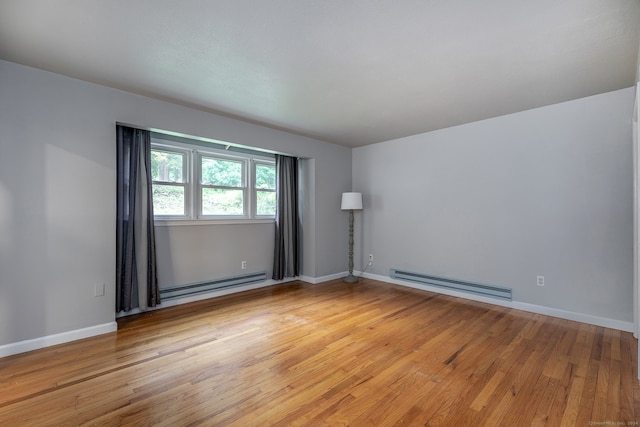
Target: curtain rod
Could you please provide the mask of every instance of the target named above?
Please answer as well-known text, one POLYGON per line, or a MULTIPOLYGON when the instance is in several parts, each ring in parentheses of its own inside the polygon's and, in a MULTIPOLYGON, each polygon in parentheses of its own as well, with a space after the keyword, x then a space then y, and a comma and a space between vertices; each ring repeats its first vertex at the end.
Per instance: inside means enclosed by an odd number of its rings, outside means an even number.
POLYGON ((281 152, 273 150, 269 150, 251 146, 239 144, 221 140, 217 140, 212 138, 202 137, 161 129, 142 126, 123 122, 116 121, 116 125, 120 125, 136 129, 149 131, 161 135, 193 141, 223 146, 223 149, 230 150, 232 147, 236 149, 231 151, 244 150, 260 154, 275 155, 275 154, 298 158, 299 159, 305 159, 297 156, 293 156, 289 153, 281 152))

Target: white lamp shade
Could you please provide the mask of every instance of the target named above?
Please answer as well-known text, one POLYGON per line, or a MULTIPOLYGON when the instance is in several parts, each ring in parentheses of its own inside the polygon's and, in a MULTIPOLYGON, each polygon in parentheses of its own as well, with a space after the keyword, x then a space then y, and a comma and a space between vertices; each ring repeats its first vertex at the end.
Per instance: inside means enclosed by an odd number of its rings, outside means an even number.
POLYGON ((345 192, 347 193, 342 193, 342 197, 341 208, 343 210, 363 210, 362 199, 362 194, 357 192, 345 192))

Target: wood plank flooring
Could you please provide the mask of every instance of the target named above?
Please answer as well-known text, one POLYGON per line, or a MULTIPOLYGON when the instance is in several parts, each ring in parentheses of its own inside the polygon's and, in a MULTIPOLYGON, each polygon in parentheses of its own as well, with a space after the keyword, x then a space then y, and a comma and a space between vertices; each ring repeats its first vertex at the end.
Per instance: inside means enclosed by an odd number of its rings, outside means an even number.
POLYGON ((338 280, 314 286, 299 282, 179 306, 121 319, 118 332, 0 359, 0 426, 128 425, 197 426, 396 426, 529 426, 639 425, 640 415, 636 342, 630 333, 484 304, 368 280, 350 286, 338 280))

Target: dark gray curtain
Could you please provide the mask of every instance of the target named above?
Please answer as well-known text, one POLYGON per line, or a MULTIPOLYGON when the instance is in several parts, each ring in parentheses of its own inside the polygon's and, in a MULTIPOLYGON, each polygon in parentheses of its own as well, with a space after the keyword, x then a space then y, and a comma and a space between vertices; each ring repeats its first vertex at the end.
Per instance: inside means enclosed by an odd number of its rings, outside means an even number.
POLYGON ((130 309, 153 307, 160 303, 160 297, 157 279, 155 238, 153 217, 150 132, 117 125, 117 206, 116 229, 116 312, 132 310, 130 309))
POLYGON ((296 158, 276 154, 276 191, 277 197, 275 227, 275 242, 273 272, 272 279, 281 280, 285 277, 294 277, 299 275, 300 255, 300 230, 298 210, 298 163, 296 158))

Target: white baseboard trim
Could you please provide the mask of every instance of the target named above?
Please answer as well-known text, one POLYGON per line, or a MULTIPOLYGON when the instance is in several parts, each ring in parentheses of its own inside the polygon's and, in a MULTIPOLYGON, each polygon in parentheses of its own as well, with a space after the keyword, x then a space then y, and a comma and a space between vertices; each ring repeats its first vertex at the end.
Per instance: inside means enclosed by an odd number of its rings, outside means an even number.
POLYGON ((169 300, 163 302, 159 305, 155 307, 149 308, 143 310, 139 309, 134 309, 125 313, 118 313, 116 317, 124 317, 174 306, 217 297, 265 287, 291 282, 300 279, 298 278, 286 278, 280 281, 272 280, 267 280, 262 282, 213 291, 203 293, 169 300))
MULTIPOLYGON (((313 284, 317 284, 341 278, 347 276, 348 272, 344 271, 346 272, 342 272, 324 276, 318 277, 303 276, 299 276, 298 279, 305 282, 313 284)), ((357 275, 356 272, 354 272, 354 275, 357 275)))
MULTIPOLYGON (((515 301, 504 301, 491 298, 444 289, 427 285, 403 281, 380 275, 368 273, 363 273, 362 277, 403 286, 461 298, 520 310, 610 328, 633 333, 633 323, 607 318, 515 301)), ((4 345, 0 345, 0 358, 90 337, 117 331, 116 321, 103 324, 4 345)), ((289 282, 299 280, 313 284, 317 284, 347 276, 347 271, 320 277, 300 276, 296 278, 287 278, 281 281, 270 280, 254 284, 216 291, 201 294, 167 301, 157 307, 144 311, 149 311, 187 303, 289 282)), ((141 313, 141 310, 134 310, 125 314, 119 314, 118 317, 141 313)), ((361 272, 354 272, 354 275, 359 276, 361 272)))
POLYGON ((0 358, 43 348, 90 337, 103 334, 117 331, 117 324, 115 321, 107 323, 61 333, 13 343, 7 344, 0 346, 0 358))
POLYGON ((445 289, 437 287, 395 279, 385 276, 375 274, 365 273, 363 277, 403 286, 461 298, 515 309, 580 322, 619 330, 627 332, 634 332, 633 323, 619 320, 585 314, 516 301, 507 301, 445 289))
MULTIPOLYGON (((0 358, 77 340, 107 333, 117 331, 117 324, 115 321, 104 324, 42 337, 34 339, 11 343, 0 346, 0 358)), ((299 278, 286 278, 282 281, 268 280, 263 282, 216 291, 201 294, 167 301, 156 307, 145 310, 136 309, 126 313, 118 313, 116 317, 122 317, 140 313, 201 300, 230 294, 289 282, 297 280, 299 278)))

